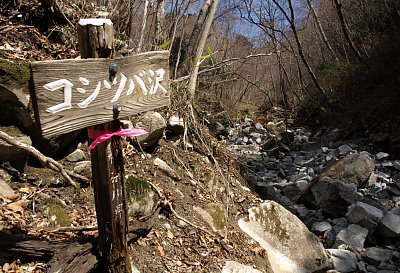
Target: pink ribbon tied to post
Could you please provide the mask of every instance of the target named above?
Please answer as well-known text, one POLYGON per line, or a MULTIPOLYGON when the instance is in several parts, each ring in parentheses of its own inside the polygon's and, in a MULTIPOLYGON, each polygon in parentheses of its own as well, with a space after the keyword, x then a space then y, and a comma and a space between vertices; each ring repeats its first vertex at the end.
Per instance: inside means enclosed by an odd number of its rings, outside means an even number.
POLYGON ((139 136, 147 134, 148 132, 143 129, 124 129, 116 131, 117 132, 112 132, 104 130, 93 130, 89 129, 88 132, 88 136, 90 139, 94 139, 94 140, 90 145, 88 149, 88 153, 90 154, 91 150, 93 150, 97 145, 106 141, 110 139, 111 137, 116 136, 131 137, 135 136, 139 136))

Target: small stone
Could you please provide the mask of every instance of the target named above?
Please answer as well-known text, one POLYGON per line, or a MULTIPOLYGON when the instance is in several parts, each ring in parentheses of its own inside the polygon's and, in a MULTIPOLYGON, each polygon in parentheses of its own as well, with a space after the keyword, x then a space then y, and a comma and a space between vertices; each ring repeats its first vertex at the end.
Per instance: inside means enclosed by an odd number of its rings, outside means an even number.
POLYGON ((82 162, 77 162, 74 168, 74 172, 78 174, 87 175, 89 175, 91 172, 91 161, 80 161, 82 162))
POLYGON ((323 153, 327 153, 329 150, 329 148, 327 147, 321 147, 321 149, 323 153))
POLYGON ((331 258, 333 262, 334 268, 340 272, 344 273, 351 272, 355 271, 357 268, 357 259, 356 255, 352 252, 348 250, 338 249, 327 249, 327 251, 331 256, 331 258))
POLYGON ((348 153, 353 151, 353 150, 349 145, 345 144, 343 145, 342 145, 337 149, 339 149, 339 153, 340 155, 344 155, 348 153))
POLYGON ((332 227, 328 222, 322 221, 324 222, 316 222, 312 225, 311 229, 315 234, 320 235, 324 234, 325 232, 331 230, 332 228, 332 227))
POLYGON ((182 180, 182 179, 179 174, 166 163, 166 162, 159 158, 156 158, 154 161, 154 165, 157 167, 170 177, 178 181, 182 180))
POLYGON ((382 167, 393 167, 393 163, 390 161, 384 161, 386 162, 382 162, 381 166, 382 164, 382 167))
POLYGON ((261 123, 256 123, 255 126, 256 129, 259 130, 265 130, 265 129, 261 123))
POLYGON ((400 160, 396 160, 391 163, 393 163, 393 167, 397 170, 400 171, 400 160))
POLYGON ((381 159, 389 157, 389 154, 388 153, 380 152, 375 155, 377 160, 381 160, 381 159))
POLYGON ((177 224, 178 227, 183 228, 187 226, 187 223, 182 220, 179 220, 177 224))
POLYGON ((124 120, 120 119, 120 123, 122 128, 125 129, 133 129, 134 127, 131 121, 129 120, 124 120))
POLYGON ((82 161, 86 159, 85 154, 81 149, 76 149, 76 150, 67 156, 66 159, 69 162, 75 162, 82 161))
POLYGON ((2 195, 6 197, 12 197, 10 196, 14 195, 14 191, 12 189, 7 183, 8 182, 6 182, 1 179, 0 180, 0 195, 2 195))

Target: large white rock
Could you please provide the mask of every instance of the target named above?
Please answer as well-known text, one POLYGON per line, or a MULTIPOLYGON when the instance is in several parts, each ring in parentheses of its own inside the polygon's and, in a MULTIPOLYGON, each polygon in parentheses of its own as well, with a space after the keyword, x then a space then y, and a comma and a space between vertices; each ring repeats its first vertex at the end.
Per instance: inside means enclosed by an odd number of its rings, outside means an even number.
POLYGON ((274 201, 266 201, 259 206, 249 209, 249 214, 248 219, 239 219, 238 224, 242 230, 261 245, 266 251, 268 262, 271 266, 271 272, 276 273, 306 273, 313 272, 325 269, 330 266, 330 261, 325 250, 319 240, 317 236, 310 232, 307 228, 296 216, 274 201))

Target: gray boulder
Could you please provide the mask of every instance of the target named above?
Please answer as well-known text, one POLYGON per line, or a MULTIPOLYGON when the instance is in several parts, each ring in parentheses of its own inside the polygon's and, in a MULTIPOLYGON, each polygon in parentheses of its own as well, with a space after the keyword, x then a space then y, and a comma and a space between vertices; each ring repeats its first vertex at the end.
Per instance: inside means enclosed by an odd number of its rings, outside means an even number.
POLYGON ((400 237, 400 216, 397 215, 389 212, 383 218, 380 223, 378 228, 378 232, 383 235, 389 237, 400 237))
POLYGON ((347 227, 347 228, 340 231, 337 235, 334 247, 337 247, 343 244, 349 245, 358 251, 360 251, 363 249, 365 240, 368 234, 368 230, 358 225, 352 224, 347 227))
POLYGON ((364 260, 369 264, 376 266, 383 262, 387 262, 391 260, 393 255, 393 251, 390 250, 377 247, 369 247, 371 248, 366 248, 362 255, 363 260, 364 260))
POLYGON ((271 266, 271 272, 278 273, 301 273, 321 271, 330 267, 331 265, 327 255, 317 236, 310 232, 306 226, 293 214, 277 203, 273 201, 266 201, 258 206, 250 209, 248 219, 239 219, 238 224, 241 229, 253 239, 259 243, 266 251, 268 262, 271 266), (293 251, 295 248, 302 251, 293 251))
POLYGON ((349 207, 346 216, 349 222, 350 223, 357 224, 369 230, 370 234, 374 232, 383 216, 382 210, 371 205, 367 204, 363 202, 358 202, 350 206, 349 207))
POLYGON ((348 184, 341 181, 332 179, 330 177, 326 177, 320 180, 319 180, 312 185, 310 189, 306 194, 302 196, 301 201, 317 209, 321 208, 323 213, 334 218, 338 218, 346 215, 347 210, 348 206, 358 201, 362 200, 363 196, 357 192, 357 187, 353 184, 348 184))
MULTIPOLYGON (((6 141, 0 140, 0 163, 9 162, 11 166, 20 171, 23 171, 26 165, 28 158, 29 154, 23 150, 5 142, 6 141)), ((31 140, 28 136, 24 134, 17 128, 13 126, 7 127, 0 127, 0 131, 2 131, 6 133, 15 139, 15 140, 24 144, 30 145, 32 144, 31 140)))
POLYGON ((331 256, 331 258, 333 262, 334 268, 338 271, 342 273, 353 272, 357 269, 357 259, 356 255, 352 252, 348 250, 340 249, 327 249, 327 251, 331 256))
POLYGON ((142 115, 136 123, 134 127, 144 129, 149 133, 142 136, 138 136, 137 139, 139 140, 140 144, 143 148, 154 146, 162 137, 167 124, 166 120, 162 117, 160 113, 152 111, 149 111, 142 115))
POLYGON ((336 162, 332 165, 324 170, 320 176, 322 178, 326 176, 335 179, 340 180, 348 184, 353 184, 359 186, 366 182, 369 177, 373 171, 375 167, 374 161, 372 159, 368 154, 349 154, 342 159, 336 162))
POLYGON ((75 162, 84 161, 86 158, 85 153, 80 149, 76 149, 75 151, 69 154, 66 158, 67 161, 70 162, 75 162))

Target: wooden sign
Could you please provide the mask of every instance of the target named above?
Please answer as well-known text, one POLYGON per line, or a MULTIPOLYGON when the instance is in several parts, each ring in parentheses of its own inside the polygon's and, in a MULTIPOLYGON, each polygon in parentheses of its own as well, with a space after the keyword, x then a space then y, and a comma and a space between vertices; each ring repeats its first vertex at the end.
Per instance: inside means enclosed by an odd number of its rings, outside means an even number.
POLYGON ((65 133, 79 129, 125 117, 169 105, 170 101, 168 60, 169 56, 169 51, 154 51, 127 57, 112 59, 82 59, 32 62, 31 71, 33 83, 31 94, 37 122, 41 125, 42 136, 47 137, 65 133))

